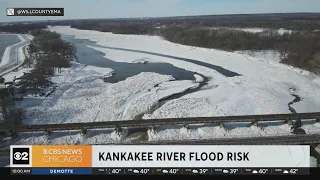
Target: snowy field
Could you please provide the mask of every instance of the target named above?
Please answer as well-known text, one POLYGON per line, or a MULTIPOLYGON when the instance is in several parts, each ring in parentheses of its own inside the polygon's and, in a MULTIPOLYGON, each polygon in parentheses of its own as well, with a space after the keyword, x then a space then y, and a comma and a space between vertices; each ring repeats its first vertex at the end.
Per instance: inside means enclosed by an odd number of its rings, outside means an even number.
MULTIPOLYGON (((29 97, 18 104, 26 108, 26 115, 25 124, 42 124, 124 120, 140 118, 146 119, 214 116, 283 113, 289 113, 288 104, 295 98, 289 93, 289 88, 295 88, 296 92, 303 100, 292 105, 297 112, 314 112, 320 110, 320 85, 319 77, 315 76, 308 72, 278 63, 277 60, 269 61, 257 56, 181 45, 172 43, 155 36, 129 35, 117 35, 110 33, 75 29, 68 27, 50 27, 49 29, 65 35, 73 35, 78 39, 88 39, 97 43, 100 47, 94 46, 89 47, 104 53, 105 57, 114 61, 131 63, 156 62, 163 62, 201 74, 209 79, 208 84, 198 91, 187 94, 179 98, 168 101, 158 108, 150 112, 151 108, 158 105, 158 101, 171 95, 195 88, 204 80, 199 75, 195 75, 195 80, 176 81, 172 76, 148 72, 144 72, 116 83, 106 83, 103 79, 112 76, 113 69, 81 65, 76 63, 69 69, 63 69, 62 73, 56 75, 51 79, 58 86, 55 92, 47 98, 35 97, 29 97), (228 77, 209 66, 205 66, 200 63, 206 63, 218 66, 242 75, 240 76, 228 77), (188 62, 181 58, 192 60, 188 62), (159 53, 154 54, 148 52, 159 53)), ((280 122, 275 122, 261 127, 248 127, 248 123, 238 124, 234 123, 226 124, 226 129, 218 127, 205 125, 193 125, 188 131, 181 126, 163 127, 154 131, 148 131, 149 140, 193 139, 198 138, 203 139, 212 138, 279 135, 290 134, 290 127, 280 122)), ((43 138, 43 134, 32 135, 26 140, 17 138, 14 143, 51 143, 63 141, 82 143, 93 143, 101 141, 122 141, 123 134, 120 139, 114 137, 114 131, 100 135, 95 135, 93 139, 79 139, 79 132, 74 135, 64 134, 50 140, 43 138), (67 141, 63 138, 72 138, 67 141)), ((305 131, 312 134, 320 132, 319 123, 305 124, 305 131)))
POLYGON ((23 76, 25 72, 26 73, 30 71, 31 69, 32 71, 32 68, 28 68, 22 67, 23 68, 18 68, 17 71, 13 71, 7 74, 3 75, 3 78, 4 76, 6 82, 9 81, 13 81, 15 76, 17 78, 18 78, 23 76))
MULTIPOLYGON (((237 28, 221 27, 208 27, 211 29, 229 29, 243 31, 253 33, 260 33, 267 30, 271 30, 270 29, 258 28, 237 28)), ((281 28, 276 30, 279 34, 289 33, 292 33, 292 30, 289 30, 281 28)))

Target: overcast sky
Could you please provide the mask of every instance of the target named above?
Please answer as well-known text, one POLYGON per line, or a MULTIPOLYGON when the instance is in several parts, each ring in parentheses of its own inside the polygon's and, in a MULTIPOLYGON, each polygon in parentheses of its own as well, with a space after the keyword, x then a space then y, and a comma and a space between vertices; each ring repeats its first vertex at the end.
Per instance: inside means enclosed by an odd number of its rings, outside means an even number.
POLYGON ((320 0, 0 0, 0 22, 18 21, 25 20, 67 19, 106 18, 140 17, 154 17, 169 16, 192 15, 225 14, 263 13, 292 12, 320 12, 320 0), (65 8, 65 17, 18 17, 6 16, 6 8, 13 8, 15 7, 27 7, 31 8, 42 7, 60 7, 65 8))

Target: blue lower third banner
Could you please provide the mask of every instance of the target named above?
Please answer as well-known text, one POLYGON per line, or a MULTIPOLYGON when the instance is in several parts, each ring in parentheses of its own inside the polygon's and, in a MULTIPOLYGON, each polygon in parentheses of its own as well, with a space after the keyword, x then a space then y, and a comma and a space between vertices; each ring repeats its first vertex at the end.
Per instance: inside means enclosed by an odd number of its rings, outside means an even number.
POLYGON ((60 175, 87 175, 92 174, 92 168, 32 168, 32 174, 35 175, 55 175, 53 174, 60 175))

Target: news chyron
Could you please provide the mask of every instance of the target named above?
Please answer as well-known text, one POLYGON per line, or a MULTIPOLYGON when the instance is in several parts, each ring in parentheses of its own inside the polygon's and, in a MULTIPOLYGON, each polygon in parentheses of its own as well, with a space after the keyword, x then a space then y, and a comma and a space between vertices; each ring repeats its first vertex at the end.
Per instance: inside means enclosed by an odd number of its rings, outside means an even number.
POLYGON ((309 174, 310 160, 310 146, 298 145, 288 146, 284 145, 280 146, 225 146, 203 145, 68 145, 63 146, 51 145, 15 145, 10 147, 10 170, 12 175, 22 174, 27 175, 61 175, 65 174, 72 175, 129 175, 142 174, 161 175, 168 174, 199 175, 244 174, 264 174, 268 175, 277 174, 309 174))

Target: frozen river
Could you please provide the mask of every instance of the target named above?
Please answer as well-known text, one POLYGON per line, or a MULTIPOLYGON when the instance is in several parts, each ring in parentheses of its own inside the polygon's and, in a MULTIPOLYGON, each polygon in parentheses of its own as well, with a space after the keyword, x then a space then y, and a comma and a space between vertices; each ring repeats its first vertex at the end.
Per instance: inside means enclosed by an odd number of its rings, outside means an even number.
POLYGON ((17 35, 6 35, 8 34, 4 35, 0 34, 0 55, 1 59, 0 57, 0 62, 2 61, 2 57, 4 52, 7 47, 20 42, 20 40, 17 35))
MULTIPOLYGON (((100 67, 105 67, 113 69, 116 73, 112 78, 107 81, 115 83, 124 80, 129 77, 135 76, 142 72, 154 72, 165 75, 171 75, 178 80, 194 80, 194 73, 181 68, 176 67, 168 63, 145 63, 147 64, 140 63, 136 63, 118 62, 111 59, 108 59, 104 57, 105 54, 99 51, 93 49, 87 46, 94 46, 98 47, 96 43, 88 40, 80 39, 76 39, 71 36, 62 36, 63 39, 75 45, 77 49, 77 54, 78 62, 84 64, 100 67)), ((146 60, 148 59, 143 59, 146 60)))

